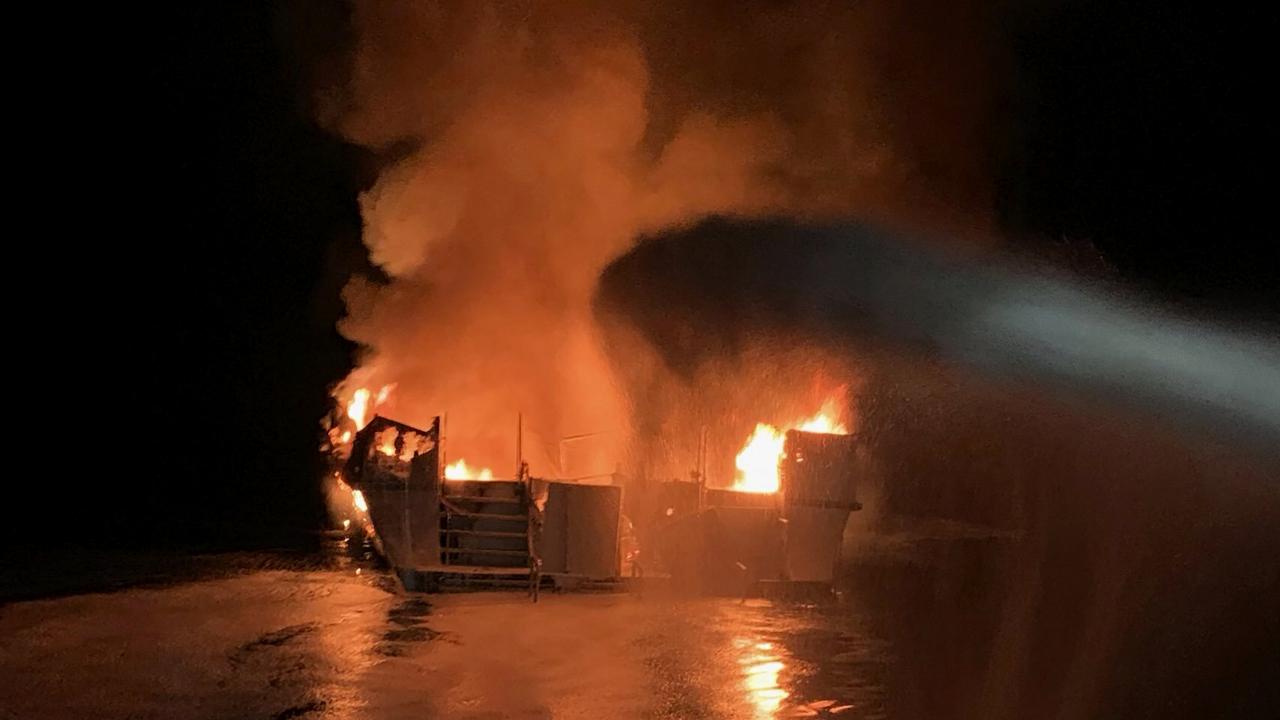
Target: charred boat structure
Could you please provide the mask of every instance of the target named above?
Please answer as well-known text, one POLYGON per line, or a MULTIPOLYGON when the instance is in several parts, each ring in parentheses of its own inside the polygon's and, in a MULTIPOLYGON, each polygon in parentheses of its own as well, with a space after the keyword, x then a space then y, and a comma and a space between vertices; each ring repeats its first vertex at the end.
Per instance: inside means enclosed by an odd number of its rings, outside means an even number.
POLYGON ((520 460, 514 478, 477 479, 446 478, 439 417, 423 430, 378 415, 356 434, 342 473, 364 507, 378 547, 407 589, 429 591, 458 586, 522 586, 536 599, 540 586, 571 587, 620 583, 624 578, 667 579, 695 591, 723 594, 765 594, 803 587, 829 588, 839 562, 844 528, 851 512, 861 509, 856 497, 856 479, 862 458, 852 435, 789 430, 778 466, 779 487, 773 493, 707 488, 704 473, 695 473, 691 481, 648 482, 611 476, 607 485, 534 478, 520 460))
POLYGON ((443 472, 439 417, 425 430, 377 416, 356 435, 344 471, 346 482, 362 496, 380 550, 407 589, 434 591, 446 585, 526 585, 534 596, 545 579, 558 585, 613 581, 620 577, 619 529, 622 487, 564 483, 533 478, 523 462, 516 477, 507 479, 448 479, 443 472))
POLYGON ((636 529, 645 559, 640 564, 646 571, 652 564, 689 589, 718 594, 773 595, 830 590, 839 563, 844 529, 851 513, 862 508, 856 497, 856 480, 864 461, 854 435, 790 430, 785 435, 785 445, 779 465, 780 486, 776 492, 753 492, 705 487, 705 475, 696 472, 692 481, 670 481, 639 485, 629 498, 628 511, 639 520, 636 529))

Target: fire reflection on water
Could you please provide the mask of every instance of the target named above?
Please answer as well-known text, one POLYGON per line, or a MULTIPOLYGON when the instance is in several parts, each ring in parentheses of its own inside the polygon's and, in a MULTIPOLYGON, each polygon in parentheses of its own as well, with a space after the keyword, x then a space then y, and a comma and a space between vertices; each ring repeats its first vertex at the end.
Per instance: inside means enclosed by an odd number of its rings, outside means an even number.
POLYGON ((774 717, 782 703, 790 694, 779 685, 779 674, 787 668, 783 658, 771 642, 755 642, 751 638, 735 638, 733 643, 739 654, 738 661, 743 669, 744 677, 743 684, 749 700, 755 709, 755 716, 759 718, 770 718, 774 717))
POLYGON ((745 701, 746 716, 760 719, 818 717, 881 719, 887 716, 884 679, 889 656, 887 643, 870 633, 857 612, 848 607, 803 604, 773 603, 762 599, 722 606, 717 624, 732 631, 723 636, 739 702, 745 701))

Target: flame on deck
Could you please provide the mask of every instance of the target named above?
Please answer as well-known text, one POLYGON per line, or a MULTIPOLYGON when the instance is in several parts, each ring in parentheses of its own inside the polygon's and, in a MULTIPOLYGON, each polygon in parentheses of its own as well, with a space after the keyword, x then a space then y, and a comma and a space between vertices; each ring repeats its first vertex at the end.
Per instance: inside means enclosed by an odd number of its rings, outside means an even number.
MULTIPOLYGON (((346 415, 355 425, 357 431, 363 429, 372 418, 373 411, 387 402, 395 385, 383 385, 375 396, 369 388, 358 388, 353 392, 351 397, 346 403, 346 415)), ((349 430, 344 435, 349 441, 349 430)))
POLYGON ((759 423, 744 447, 734 459, 738 474, 732 489, 741 491, 764 493, 776 492, 780 485, 778 464, 782 457, 785 434, 771 425, 759 423))
POLYGON ((353 396, 347 406, 347 417, 351 419, 356 425, 357 429, 362 429, 366 423, 366 416, 369 409, 370 391, 364 388, 361 388, 354 391, 353 396))
MULTIPOLYGON (((348 454, 356 433, 364 429, 373 418, 377 409, 389 400, 396 385, 390 384, 381 387, 376 394, 364 386, 353 391, 350 398, 343 404, 346 416, 356 428, 354 433, 349 427, 333 427, 329 432, 330 447, 341 457, 348 454)), ((427 451, 433 444, 429 438, 417 433, 404 432, 394 427, 387 427, 373 438, 372 447, 383 456, 409 462, 420 453, 427 451)), ((445 479, 494 480, 494 474, 491 469, 471 466, 462 458, 444 467, 445 479)), ((364 500, 358 491, 352 491, 354 503, 361 511, 365 511, 364 500)))
MULTIPOLYGON (((354 390, 349 398, 344 401, 340 397, 334 396, 344 410, 345 418, 351 422, 333 422, 327 431, 328 443, 327 450, 335 452, 340 456, 344 456, 348 451, 356 433, 364 428, 371 420, 377 409, 389 400, 395 384, 381 386, 376 395, 368 388, 362 387, 354 390)), ((394 454, 394 450, 388 452, 384 450, 384 454, 394 454)))
POLYGON ((387 456, 392 457, 396 456, 395 442, 400 432, 395 428, 387 428, 377 434, 374 441, 377 451, 387 456))
POLYGON ((487 468, 472 468, 462 459, 460 459, 445 466, 444 475, 446 479, 455 479, 494 480, 493 472, 487 468))
POLYGON ((814 416, 798 420, 782 429, 763 423, 758 424, 743 448, 734 459, 737 475, 732 490, 757 493, 776 493, 780 487, 779 464, 783 457, 786 430, 795 429, 805 432, 836 434, 848 434, 847 428, 839 419, 841 414, 838 403, 830 398, 814 416))

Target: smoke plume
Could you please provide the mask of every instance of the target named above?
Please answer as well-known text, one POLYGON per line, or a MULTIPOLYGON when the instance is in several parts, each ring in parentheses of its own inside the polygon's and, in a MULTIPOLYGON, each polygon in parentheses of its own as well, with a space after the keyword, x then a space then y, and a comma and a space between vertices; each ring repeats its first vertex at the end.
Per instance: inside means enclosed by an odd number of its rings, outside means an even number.
POLYGON ((639 3, 517 2, 422 3, 398 1, 356 3, 351 19, 354 38, 342 89, 323 98, 321 120, 349 140, 390 158, 361 200, 368 252, 385 277, 352 279, 343 294, 348 308, 339 330, 364 349, 359 366, 334 392, 343 403, 359 388, 394 387, 377 411, 419 426, 446 412, 450 456, 505 469, 513 456, 516 413, 524 413, 525 453, 537 472, 560 472, 558 441, 565 436, 608 431, 587 465, 609 471, 631 424, 628 403, 602 350, 589 305, 601 267, 629 247, 638 234, 711 213, 829 215, 855 212, 898 223, 981 230, 987 209, 982 129, 991 57, 980 37, 986 20, 973 4, 958 3, 923 14, 910 3, 890 8, 867 4, 761 3, 716 10, 639 3), (966 86, 966 93, 929 93, 929 87, 966 86))

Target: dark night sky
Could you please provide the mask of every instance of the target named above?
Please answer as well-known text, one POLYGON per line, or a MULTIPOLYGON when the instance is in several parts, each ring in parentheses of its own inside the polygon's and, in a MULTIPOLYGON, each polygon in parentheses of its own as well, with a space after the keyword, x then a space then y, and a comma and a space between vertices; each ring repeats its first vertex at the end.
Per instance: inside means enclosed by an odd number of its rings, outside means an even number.
MULTIPOLYGON (((81 354, 109 356, 113 371, 88 383, 109 397, 100 420, 123 428, 102 447, 126 471, 119 483, 91 483, 71 501, 61 486, 35 484, 32 523, 53 522, 61 538, 108 543, 179 544, 276 543, 318 523, 321 508, 316 494, 318 419, 326 408, 326 385, 344 375, 352 349, 334 332, 340 285, 363 261, 356 200, 370 161, 309 122, 297 57, 308 47, 282 43, 277 10, 251 2, 238 9, 218 2, 200 10, 183 3, 180 13, 139 45, 112 43, 102 49, 112 70, 90 70, 91 97, 112 110, 103 114, 109 148, 99 167, 102 200, 121 235, 104 254, 124 253, 125 272, 104 280, 112 311, 87 330, 81 354)), ((1012 233, 1090 238, 1128 281, 1187 309, 1275 321, 1278 256, 1271 206, 1275 118, 1267 109, 1269 47, 1258 19, 1193 4, 1069 2, 1011 29, 1018 69, 1006 107, 1013 130, 1001 153, 1000 212, 1012 233)), ((318 28, 311 44, 342 42, 339 28, 318 28)))
POLYGON ((1092 240, 1128 281, 1187 308, 1203 308, 1275 322, 1280 255, 1273 220, 1264 213, 1272 201, 1275 149, 1274 115, 1266 99, 1274 20, 1258 10, 1228 13, 1197 3, 1133 3, 1073 2, 1019 34, 1014 47, 1019 67, 1011 99, 1016 128, 1010 139, 1008 175, 999 197, 1010 227, 1092 240))

